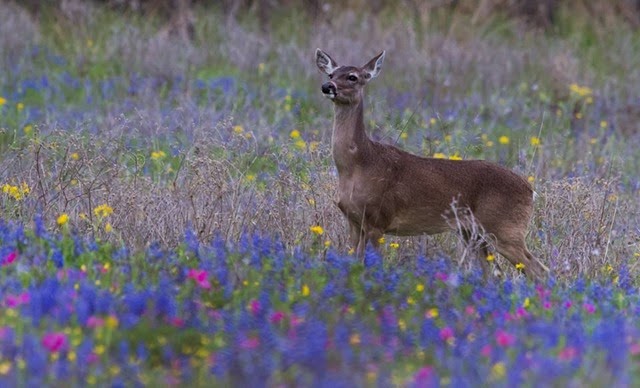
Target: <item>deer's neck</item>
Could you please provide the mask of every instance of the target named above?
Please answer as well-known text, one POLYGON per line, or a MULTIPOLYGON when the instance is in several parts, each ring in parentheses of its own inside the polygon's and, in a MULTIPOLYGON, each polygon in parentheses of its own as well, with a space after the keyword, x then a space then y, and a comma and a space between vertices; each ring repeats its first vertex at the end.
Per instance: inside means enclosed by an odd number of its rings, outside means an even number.
POLYGON ((363 100, 356 106, 335 104, 335 111, 334 124, 332 138, 332 152, 339 174, 347 173, 355 166, 363 162, 368 151, 371 142, 366 134, 363 115, 364 113, 363 100))

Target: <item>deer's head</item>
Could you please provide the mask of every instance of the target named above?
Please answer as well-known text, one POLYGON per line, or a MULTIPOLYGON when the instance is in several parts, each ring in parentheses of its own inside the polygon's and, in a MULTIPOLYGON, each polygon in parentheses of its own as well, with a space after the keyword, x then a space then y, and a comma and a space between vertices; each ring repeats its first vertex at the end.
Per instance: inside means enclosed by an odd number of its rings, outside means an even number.
POLYGON ((330 80, 324 83, 321 88, 324 96, 330 99, 336 104, 351 105, 355 105, 359 104, 363 96, 362 92, 365 85, 379 74, 384 60, 385 50, 372 59, 362 67, 350 66, 339 66, 328 54, 318 48, 316 51, 316 63, 320 71, 328 75, 330 80))

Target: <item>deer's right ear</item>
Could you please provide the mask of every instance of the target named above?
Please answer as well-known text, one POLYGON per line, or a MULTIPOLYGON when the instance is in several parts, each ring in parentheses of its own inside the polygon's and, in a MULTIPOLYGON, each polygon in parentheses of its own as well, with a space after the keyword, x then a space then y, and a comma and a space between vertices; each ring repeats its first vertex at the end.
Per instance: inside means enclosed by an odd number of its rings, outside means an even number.
POLYGON ((324 73, 328 75, 332 74, 338 67, 337 63, 325 52, 318 48, 316 51, 316 63, 319 69, 324 73))

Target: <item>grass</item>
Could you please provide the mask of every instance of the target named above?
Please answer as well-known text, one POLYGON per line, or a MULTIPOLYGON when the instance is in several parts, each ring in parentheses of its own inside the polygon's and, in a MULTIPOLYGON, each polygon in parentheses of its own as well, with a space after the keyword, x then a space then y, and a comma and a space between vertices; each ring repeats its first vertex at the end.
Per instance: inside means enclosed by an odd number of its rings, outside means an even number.
POLYGON ((157 35, 160 21, 83 4, 76 19, 48 11, 37 21, 12 4, 0 5, 0 55, 4 72, 0 73, 0 215, 2 219, 0 299, 8 312, 0 318, 0 376, 8 385, 63 381, 74 385, 190 382, 296 384, 343 382, 352 385, 472 384, 535 384, 629 383, 637 377, 638 328, 632 319, 637 309, 639 164, 636 90, 640 87, 638 34, 622 23, 606 31, 580 14, 560 13, 556 30, 540 33, 499 15, 475 26, 464 12, 423 18, 421 25, 402 22, 407 9, 386 10, 383 24, 365 12, 345 12, 311 22, 295 10, 279 15, 266 32, 259 29, 253 14, 230 19, 215 9, 198 9, 193 42, 157 35), (361 64, 385 47, 388 51, 383 72, 367 89, 365 118, 372 136, 424 156, 490 159, 528 177, 539 194, 527 244, 553 271, 548 281, 535 287, 514 273, 486 284, 479 280, 477 264, 465 258, 456 235, 406 238, 385 237, 380 257, 371 252, 363 264, 350 259, 345 223, 334 202, 337 182, 329 147, 332 111, 317 91, 321 80, 312 59, 317 46, 344 63, 361 64))

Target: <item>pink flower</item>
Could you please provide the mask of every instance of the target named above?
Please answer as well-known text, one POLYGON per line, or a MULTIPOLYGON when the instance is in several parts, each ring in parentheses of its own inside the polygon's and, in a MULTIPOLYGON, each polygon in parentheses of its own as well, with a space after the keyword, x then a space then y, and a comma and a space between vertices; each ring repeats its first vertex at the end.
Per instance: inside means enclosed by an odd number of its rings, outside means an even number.
POLYGON ((508 347, 514 344, 516 340, 516 338, 514 335, 502 330, 499 330, 496 334, 495 340, 496 339, 497 344, 502 347, 508 347))
POLYGON ((447 326, 447 327, 442 328, 439 333, 440 337, 443 341, 448 341, 454 338, 454 333, 453 329, 447 326))
POLYGON ((104 319, 94 316, 92 316, 88 318, 87 323, 86 322, 87 327, 92 328, 102 327, 104 324, 104 319))
POLYGON ((594 305, 588 302, 585 302, 583 305, 583 307, 587 313, 592 314, 594 313, 596 309, 594 305))
POLYGON ((525 308, 521 306, 519 306, 516 311, 516 316, 519 318, 524 318, 529 316, 529 314, 525 308))
POLYGON ((439 272, 435 274, 436 279, 440 280, 444 282, 448 279, 448 275, 447 273, 443 273, 439 272))
POLYGON ((568 300, 564 303, 565 310, 566 309, 570 309, 572 306, 572 301, 568 300))
POLYGON ((12 294, 7 295, 5 299, 5 303, 6 307, 11 308, 15 308, 27 303, 30 301, 30 297, 29 293, 26 292, 18 295, 10 295, 12 294))
POLYGON ((487 344, 482 347, 481 352, 480 352, 482 356, 487 357, 487 358, 491 356, 492 349, 491 345, 487 344))
POLYGON ((543 302, 543 308, 547 310, 551 309, 552 307, 552 303, 549 301, 547 300, 543 302))
POLYGON ((419 387, 433 387, 438 386, 434 383, 436 383, 436 377, 434 372, 434 368, 430 366, 424 366, 417 371, 413 376, 414 386, 419 387))
POLYGON ((470 316, 474 316, 476 314, 476 310, 474 306, 470 305, 465 307, 465 314, 470 316))
POLYGON ((1 263, 3 267, 11 264, 17 260, 18 256, 17 251, 12 251, 3 258, 1 263))
POLYGON ((187 277, 192 279, 202 288, 207 290, 211 288, 211 285, 208 279, 208 275, 206 271, 204 270, 194 269, 190 269, 188 272, 187 277))
POLYGON ((180 328, 184 327, 185 322, 184 319, 178 317, 174 317, 169 320, 169 322, 170 324, 175 327, 180 328))
POLYGON ((570 361, 577 356, 577 350, 573 347, 564 347, 559 353, 558 358, 563 361, 570 361))
POLYGON ((631 355, 635 356, 636 355, 640 354, 640 343, 636 342, 632 343, 629 348, 631 355))
POLYGON ((285 316, 284 312, 278 311, 271 313, 270 319, 269 317, 271 323, 276 324, 280 323, 285 317, 285 316))
POLYGON ((93 352, 91 352, 87 357, 87 362, 90 364, 92 364, 100 360, 97 354, 93 352))
POLYGON ((67 348, 67 338, 65 334, 61 332, 55 332, 51 333, 48 333, 43 336, 42 341, 42 345, 48 350, 52 353, 56 353, 67 348))
POLYGON ((239 344, 242 349, 256 349, 260 344, 260 342, 258 338, 254 337, 250 337, 248 338, 242 339, 239 344))
POLYGON ((259 300, 253 299, 249 302, 249 309, 250 311, 254 316, 258 314, 261 310, 261 304, 259 300))

